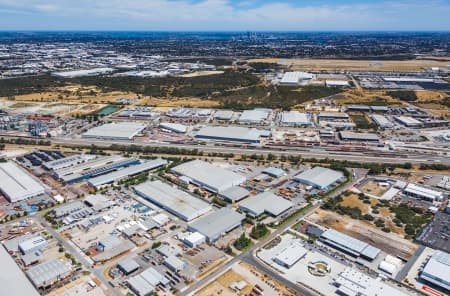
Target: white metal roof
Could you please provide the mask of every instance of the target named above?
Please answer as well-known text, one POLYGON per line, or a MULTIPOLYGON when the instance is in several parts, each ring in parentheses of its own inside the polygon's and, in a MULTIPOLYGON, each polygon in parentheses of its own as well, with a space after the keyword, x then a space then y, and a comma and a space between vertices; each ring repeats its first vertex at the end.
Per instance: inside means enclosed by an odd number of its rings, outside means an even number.
POLYGON ((149 181, 135 186, 135 191, 142 196, 183 219, 189 221, 194 219, 204 214, 213 208, 207 203, 185 192, 158 180, 154 181, 149 181))
POLYGON ((0 286, 2 291, 7 291, 7 296, 38 296, 40 295, 32 285, 25 275, 16 263, 3 247, 0 246, 0 264, 2 272, 0 274, 0 286))
POLYGON ((404 116, 396 116, 395 119, 406 125, 421 125, 424 124, 420 121, 412 117, 404 116))
POLYGON ((245 217, 231 209, 225 207, 201 219, 190 224, 189 228, 193 229, 198 232, 206 236, 208 239, 213 240, 217 238, 221 235, 227 232, 240 225, 240 224, 244 219, 245 217))
POLYGON ((186 176, 195 182, 202 186, 204 186, 208 189, 215 192, 221 192, 231 187, 239 185, 246 181, 245 177, 239 174, 201 160, 195 160, 179 165, 171 170, 177 174, 186 176))
POLYGON ((9 198, 11 202, 14 202, 29 198, 44 193, 45 189, 40 183, 33 178, 26 172, 15 164, 11 162, 4 163, 0 163, 0 190, 9 198))
POLYGON ((161 122, 159 125, 160 128, 165 129, 179 133, 185 133, 187 130, 187 126, 183 124, 166 122, 161 122))
POLYGON ((208 126, 202 128, 197 132, 196 137, 199 138, 208 138, 226 141, 254 142, 259 142, 261 137, 262 131, 256 129, 243 127, 231 126, 224 127, 220 126, 208 126))
POLYGON ((447 289, 450 290, 450 254, 440 251, 436 251, 429 260, 426 264, 421 275, 421 277, 429 281, 447 289))
POLYGON ((281 123, 287 125, 310 125, 311 123, 311 119, 307 113, 304 113, 296 111, 286 111, 282 113, 281 118, 281 123))
POLYGON ((290 266, 291 266, 307 254, 307 249, 305 249, 301 243, 297 241, 293 241, 292 244, 291 244, 282 250, 277 254, 276 255, 274 259, 285 265, 290 266))
POLYGON ((258 123, 263 121, 266 120, 270 113, 270 111, 265 109, 255 109, 251 110, 244 110, 239 119, 239 122, 243 122, 258 123))
POLYGON ((61 279, 66 276, 70 273, 72 269, 69 263, 64 262, 64 261, 56 259, 51 259, 47 261, 32 267, 26 272, 28 276, 35 286, 39 286, 50 283, 56 280, 61 279))
POLYGON ((314 76, 315 75, 305 72, 296 71, 292 72, 285 72, 280 82, 280 84, 297 84, 302 80, 308 80, 313 78, 314 76))
POLYGON ((118 122, 116 123, 109 123, 98 126, 90 129, 82 135, 83 137, 98 138, 110 138, 127 139, 131 139, 141 132, 145 129, 147 125, 143 123, 133 122, 118 122))
POLYGON ((254 196, 249 198, 241 203, 240 206, 241 209, 251 211, 254 215, 259 216, 265 212, 270 214, 274 216, 277 216, 286 211, 293 206, 293 203, 279 196, 274 194, 271 192, 267 191, 254 196))
POLYGON ((326 240, 331 243, 335 244, 346 249, 351 252, 355 253, 357 255, 363 255, 370 258, 374 259, 381 251, 378 249, 364 242, 354 238, 345 234, 332 229, 330 229, 322 233, 321 238, 326 240))
POLYGON ((343 173, 339 171, 332 170, 327 168, 319 167, 315 167, 311 169, 303 172, 295 176, 294 179, 299 182, 302 182, 322 188, 328 187, 343 177, 343 173))
POLYGON ((373 133, 366 133, 346 131, 341 131, 340 133, 340 137, 344 140, 351 140, 370 141, 378 141, 379 139, 378 135, 373 133))
POLYGON ((430 199, 435 200, 440 200, 444 197, 442 192, 423 187, 417 185, 413 183, 409 183, 405 189, 404 190, 405 192, 410 193, 430 199))

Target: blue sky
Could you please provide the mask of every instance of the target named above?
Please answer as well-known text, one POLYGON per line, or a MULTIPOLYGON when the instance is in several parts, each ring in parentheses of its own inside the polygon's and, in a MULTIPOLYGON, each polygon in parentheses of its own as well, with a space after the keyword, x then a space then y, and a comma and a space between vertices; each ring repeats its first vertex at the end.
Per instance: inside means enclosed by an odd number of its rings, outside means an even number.
POLYGON ((390 31, 405 30, 450 30, 450 0, 410 0, 386 1, 344 0, 340 1, 322 0, 310 1, 296 0, 246 0, 242 1, 232 0, 46 0, 0 0, 0 30, 141 30, 194 31, 277 30, 301 31, 316 30, 336 31, 345 30, 386 30, 390 31))

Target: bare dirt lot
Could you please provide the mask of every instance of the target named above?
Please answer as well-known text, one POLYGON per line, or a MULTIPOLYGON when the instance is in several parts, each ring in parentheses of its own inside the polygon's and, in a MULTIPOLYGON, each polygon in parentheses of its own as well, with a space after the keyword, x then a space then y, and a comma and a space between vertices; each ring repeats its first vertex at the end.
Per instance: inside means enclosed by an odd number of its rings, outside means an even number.
MULTIPOLYGON (((329 211, 318 209, 309 216, 307 220, 336 230, 344 233, 379 248, 389 254, 406 258, 410 258, 414 253, 418 246, 410 241, 407 240, 392 232, 388 233, 382 231, 366 221, 357 220, 329 211)), ((386 213, 380 211, 380 214, 388 214, 386 213)))

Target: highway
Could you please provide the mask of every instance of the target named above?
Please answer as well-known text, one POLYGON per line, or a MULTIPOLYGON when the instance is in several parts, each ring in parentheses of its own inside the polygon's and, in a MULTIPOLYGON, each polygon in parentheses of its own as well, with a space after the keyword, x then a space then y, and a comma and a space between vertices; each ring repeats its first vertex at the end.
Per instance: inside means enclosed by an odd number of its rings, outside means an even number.
POLYGON ((279 150, 264 148, 259 149, 253 148, 247 148, 220 146, 214 146, 190 144, 158 143, 128 141, 106 140, 84 139, 55 139, 50 140, 53 144, 66 145, 95 145, 99 147, 107 147, 113 144, 128 146, 131 145, 151 147, 177 148, 190 150, 197 149, 205 153, 232 153, 238 155, 265 154, 263 155, 271 154, 279 156, 299 155, 303 157, 308 158, 345 160, 359 162, 390 163, 402 163, 409 162, 414 164, 429 163, 437 163, 450 165, 450 158, 446 156, 439 156, 414 153, 410 152, 407 157, 397 155, 393 152, 391 156, 382 155, 378 156, 368 154, 372 154, 376 153, 375 151, 367 152, 328 151, 318 148, 308 148, 300 150, 288 149, 290 150, 279 150))
MULTIPOLYGON (((204 278, 200 280, 181 293, 181 295, 192 295, 197 290, 227 270, 233 265, 241 261, 248 263, 273 278, 279 281, 289 288, 297 292, 303 296, 316 296, 317 293, 303 286, 298 285, 289 281, 283 277, 276 271, 259 261, 254 255, 255 251, 257 250, 291 227, 296 223, 320 207, 321 203, 317 202, 315 205, 299 216, 276 230, 262 240, 258 242, 248 250, 236 256, 225 264, 204 278)), ((327 198, 334 198, 359 182, 361 176, 358 170, 355 170, 355 178, 350 183, 336 191, 330 196, 327 198)))

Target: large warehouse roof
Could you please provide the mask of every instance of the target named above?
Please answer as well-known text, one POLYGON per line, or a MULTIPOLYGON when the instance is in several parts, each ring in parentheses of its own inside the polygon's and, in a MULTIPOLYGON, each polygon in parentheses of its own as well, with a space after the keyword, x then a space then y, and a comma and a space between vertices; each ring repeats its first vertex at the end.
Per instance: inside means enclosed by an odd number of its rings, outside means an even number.
POLYGON ((16 263, 7 252, 4 248, 0 246, 0 264, 2 271, 0 275, 0 286, 2 291, 7 291, 7 296, 36 296, 40 295, 35 289, 16 263))
POLYGON ((195 136, 196 138, 217 140, 224 141, 242 142, 251 143, 259 143, 261 138, 262 132, 256 129, 242 127, 230 126, 225 127, 213 126, 207 126, 199 130, 195 136))
POLYGON ((375 259, 381 251, 379 249, 372 246, 364 242, 354 238, 345 234, 332 229, 330 229, 324 232, 323 232, 321 236, 321 240, 342 250, 355 256, 362 256, 371 259, 375 259))
POLYGON ((263 192, 253 197, 249 198, 240 204, 240 209, 246 212, 249 212, 255 216, 258 216, 264 213, 267 213, 274 216, 278 216, 292 207, 293 203, 281 197, 270 192, 263 192))
POLYGON ((447 290, 450 290, 450 254, 440 251, 436 251, 429 260, 426 264, 424 268, 420 277, 425 280, 441 287, 447 290))
POLYGON ((182 164, 171 170, 177 174, 185 176, 191 179, 195 183, 206 188, 214 192, 221 192, 231 187, 239 185, 246 181, 245 177, 239 174, 211 164, 207 162, 199 160, 195 160, 182 164))
POLYGON ((158 180, 156 181, 149 181, 135 186, 135 191, 140 195, 184 220, 189 221, 194 219, 204 214, 212 209, 209 204, 187 193, 169 185, 158 180))
POLYGON ((357 141, 379 141, 379 138, 377 134, 371 133, 365 133, 346 131, 341 131, 339 134, 342 140, 357 141))
POLYGON ((306 113, 302 113, 297 111, 286 111, 281 114, 281 124, 286 125, 297 126, 308 125, 312 125, 310 116, 306 113))
POLYGON ((28 276, 33 283, 36 287, 40 287, 44 285, 48 285, 57 280, 61 280, 69 274, 70 274, 72 269, 69 263, 56 259, 52 259, 32 267, 26 272, 28 276))
POLYGON ((267 119, 271 111, 270 109, 255 109, 251 110, 244 110, 239 119, 239 122, 246 123, 259 123, 267 119))
POLYGON ((168 162, 165 160, 160 158, 141 163, 137 165, 130 166, 126 168, 122 169, 103 175, 89 179, 89 185, 96 187, 101 186, 105 184, 111 183, 117 180, 122 179, 126 177, 131 176, 147 171, 166 165, 168 162))
POLYGON ((213 241, 220 237, 221 235, 230 231, 239 226, 245 217, 231 209, 225 207, 197 221, 190 224, 189 227, 191 230, 199 232, 208 238, 209 241, 213 241))
POLYGON ((11 162, 7 162, 5 163, 0 163, 0 189, 8 199, 11 202, 15 202, 29 198, 38 195, 45 193, 45 188, 37 181, 33 178, 26 172, 20 168, 15 164, 11 162))
POLYGON ((92 128, 83 134, 82 136, 88 138, 111 139, 131 139, 141 132, 146 128, 146 124, 133 122, 119 122, 117 123, 110 123, 99 126, 92 128))
POLYGON ((315 77, 314 76, 314 75, 310 73, 298 71, 294 71, 292 72, 288 72, 284 73, 284 74, 281 80, 280 79, 280 84, 299 84, 300 81, 305 80, 309 80, 315 77))
POLYGON ((294 177, 296 181, 310 185, 320 189, 323 189, 331 185, 343 177, 343 173, 339 171, 335 171, 327 168, 319 167, 315 167, 311 169, 303 172, 294 177))

